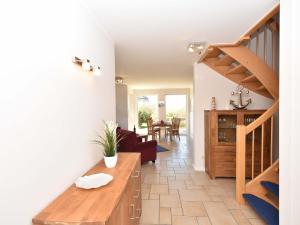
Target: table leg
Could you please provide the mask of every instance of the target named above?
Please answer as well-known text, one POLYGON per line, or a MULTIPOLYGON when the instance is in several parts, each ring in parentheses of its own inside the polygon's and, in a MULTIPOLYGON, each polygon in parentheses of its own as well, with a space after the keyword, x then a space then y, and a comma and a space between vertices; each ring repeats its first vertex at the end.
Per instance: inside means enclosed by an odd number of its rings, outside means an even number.
POLYGON ((154 126, 152 126, 152 140, 155 140, 155 137, 154 126))

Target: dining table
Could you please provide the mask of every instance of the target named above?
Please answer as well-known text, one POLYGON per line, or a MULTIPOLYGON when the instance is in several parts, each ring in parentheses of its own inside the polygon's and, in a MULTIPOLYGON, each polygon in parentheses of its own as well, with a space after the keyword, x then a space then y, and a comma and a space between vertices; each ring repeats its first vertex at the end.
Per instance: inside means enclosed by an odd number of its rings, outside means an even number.
MULTIPOLYGON (((156 121, 158 122, 154 122, 152 125, 152 130, 153 130, 158 127, 160 128, 164 128, 165 130, 172 127, 172 123, 164 121, 156 121)), ((152 132, 152 140, 156 139, 155 138, 155 134, 156 133, 152 132)), ((171 128, 170 140, 172 141, 172 130, 171 128)), ((165 133, 166 135, 166 132, 165 133)))

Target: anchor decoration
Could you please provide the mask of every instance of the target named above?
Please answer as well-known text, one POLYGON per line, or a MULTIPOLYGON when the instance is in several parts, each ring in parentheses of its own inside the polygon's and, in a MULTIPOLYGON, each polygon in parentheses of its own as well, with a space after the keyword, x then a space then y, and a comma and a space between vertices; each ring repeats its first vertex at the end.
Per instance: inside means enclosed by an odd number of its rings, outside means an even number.
POLYGON ((242 98, 243 94, 247 94, 247 95, 249 94, 249 90, 244 90, 244 87, 242 85, 238 85, 236 88, 236 90, 231 92, 231 95, 238 95, 238 104, 235 104, 234 100, 230 100, 230 106, 231 104, 234 108, 235 109, 239 110, 243 109, 247 109, 245 108, 251 103, 251 99, 250 97, 247 101, 246 99, 246 103, 244 106, 242 98))

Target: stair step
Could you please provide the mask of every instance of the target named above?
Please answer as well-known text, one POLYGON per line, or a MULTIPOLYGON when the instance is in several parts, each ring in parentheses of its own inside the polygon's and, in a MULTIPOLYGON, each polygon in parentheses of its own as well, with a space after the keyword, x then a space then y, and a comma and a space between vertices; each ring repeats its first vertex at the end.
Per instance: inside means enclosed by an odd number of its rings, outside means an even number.
POLYGON ((211 64, 212 66, 220 59, 218 57, 209 57, 211 58, 207 58, 203 61, 208 63, 211 64))
POLYGON ((248 76, 241 81, 241 83, 242 83, 257 82, 258 82, 258 81, 255 76, 256 75, 250 75, 248 76))
POLYGON ((279 225, 279 210, 270 204, 254 195, 250 194, 243 194, 243 196, 250 206, 254 208, 257 213, 262 217, 267 224, 272 225, 279 225))
POLYGON ((232 64, 235 60, 230 57, 231 56, 225 55, 224 57, 218 60, 215 64, 215 66, 228 66, 232 64))
POLYGON ((232 74, 226 75, 227 78, 239 84, 241 83, 241 81, 248 77, 248 75, 244 73, 239 73, 241 74, 232 74))
POLYGON ((256 90, 258 91, 265 90, 265 87, 262 85, 260 85, 256 90))
POLYGON ((238 66, 237 66, 227 72, 226 75, 229 74, 237 74, 246 72, 247 70, 244 66, 240 65, 238 66))
POLYGON ((255 90, 253 91, 259 94, 268 98, 272 99, 272 97, 270 93, 266 90, 265 89, 263 90, 255 90))
POLYGON ((258 81, 252 81, 254 82, 249 82, 244 85, 245 87, 251 90, 258 90, 258 89, 261 85, 262 84, 258 81))
POLYGON ((267 190, 271 192, 278 198, 279 198, 279 184, 274 183, 269 181, 261 181, 261 185, 267 189, 267 190))
POLYGON ((220 55, 222 52, 220 49, 216 48, 212 48, 208 49, 209 53, 207 54, 206 58, 214 58, 220 55))
MULTIPOLYGON (((266 89, 268 93, 272 96, 273 99, 278 99, 279 93, 279 83, 278 78, 275 72, 262 60, 255 54, 250 50, 244 46, 240 45, 238 46, 229 46, 219 47, 219 48, 224 54, 228 55, 233 58, 242 65, 247 68, 247 70, 251 72, 251 74, 255 75, 260 82, 264 87, 262 87, 258 90, 253 90, 256 92, 261 93, 258 91, 266 89)), ((266 93, 264 92, 260 92, 264 94, 266 93)))

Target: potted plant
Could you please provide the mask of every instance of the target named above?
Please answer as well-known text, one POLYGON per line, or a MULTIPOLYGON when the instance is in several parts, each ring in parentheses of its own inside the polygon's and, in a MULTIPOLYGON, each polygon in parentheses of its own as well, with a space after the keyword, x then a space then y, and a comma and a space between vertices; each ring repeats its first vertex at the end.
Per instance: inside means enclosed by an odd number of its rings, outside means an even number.
POLYGON ((118 142, 122 140, 121 139, 117 137, 116 131, 117 127, 117 124, 112 121, 104 121, 104 134, 102 137, 99 133, 96 139, 92 141, 96 144, 103 146, 103 150, 104 160, 106 167, 111 168, 115 167, 117 162, 117 150, 116 152, 118 142))

